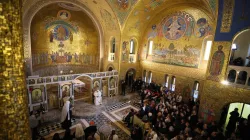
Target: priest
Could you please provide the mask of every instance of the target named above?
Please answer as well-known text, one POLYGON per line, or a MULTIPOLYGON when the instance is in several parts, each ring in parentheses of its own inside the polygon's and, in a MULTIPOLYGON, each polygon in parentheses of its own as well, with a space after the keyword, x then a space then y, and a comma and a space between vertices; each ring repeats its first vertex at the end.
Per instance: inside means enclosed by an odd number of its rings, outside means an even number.
POLYGON ((100 90, 96 90, 94 93, 94 101, 95 105, 101 105, 102 103, 102 94, 100 90))

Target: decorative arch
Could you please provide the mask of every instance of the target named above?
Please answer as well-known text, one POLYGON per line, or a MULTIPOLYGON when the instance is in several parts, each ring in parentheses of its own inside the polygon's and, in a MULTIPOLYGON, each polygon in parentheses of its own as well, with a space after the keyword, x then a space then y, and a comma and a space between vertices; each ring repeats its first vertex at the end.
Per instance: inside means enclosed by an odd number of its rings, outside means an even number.
POLYGON ((111 69, 115 70, 115 68, 113 64, 108 64, 106 68, 106 71, 109 71, 109 68, 113 68, 111 69))
POLYGON ((131 67, 127 69, 125 74, 124 77, 126 77, 126 75, 130 70, 131 72, 131 70, 135 72, 136 75, 136 68, 131 67))
POLYGON ((78 1, 74 0, 52 0, 54 1, 48 0, 41 0, 39 1, 38 1, 25 12, 23 16, 23 38, 24 56, 25 62, 27 75, 31 75, 33 70, 32 69, 31 49, 31 40, 30 29, 32 20, 36 13, 44 7, 50 4, 62 2, 71 4, 76 5, 88 15, 93 22, 95 27, 98 32, 98 40, 99 40, 98 44, 100 47, 99 51, 100 51, 99 67, 99 71, 101 69, 102 65, 101 61, 103 57, 104 47, 104 35, 103 28, 101 24, 91 10, 88 8, 82 3, 78 1))
POLYGON ((131 84, 134 82, 132 82, 136 76, 136 69, 134 68, 131 68, 127 69, 127 70, 125 74, 125 79, 126 83, 129 87, 133 85, 131 84))

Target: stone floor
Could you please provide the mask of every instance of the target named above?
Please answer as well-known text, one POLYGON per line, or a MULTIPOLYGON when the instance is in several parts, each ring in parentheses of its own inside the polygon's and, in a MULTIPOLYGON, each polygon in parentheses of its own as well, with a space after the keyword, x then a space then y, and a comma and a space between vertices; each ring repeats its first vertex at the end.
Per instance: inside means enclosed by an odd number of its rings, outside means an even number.
MULTIPOLYGON (((118 95, 114 97, 104 97, 103 100, 103 104, 99 106, 96 106, 91 103, 88 103, 81 100, 76 101, 74 105, 73 116, 75 120, 75 122, 79 122, 83 121, 87 123, 88 123, 93 120, 95 123, 98 129, 98 135, 102 134, 107 135, 111 132, 112 129, 116 130, 120 140, 129 140, 130 138, 130 130, 122 123, 121 119, 124 114, 133 107, 136 111, 137 110, 139 109, 138 104, 140 100, 139 99, 139 95, 136 93, 129 93, 131 94, 126 94, 126 96, 118 95)), ((60 122, 61 111, 58 109, 53 109, 44 114, 43 119, 44 120, 42 124, 38 130, 43 130, 40 128, 55 128, 52 126, 59 123, 57 122, 60 122)), ((49 132, 53 131, 52 129, 51 131, 47 131, 49 132)))

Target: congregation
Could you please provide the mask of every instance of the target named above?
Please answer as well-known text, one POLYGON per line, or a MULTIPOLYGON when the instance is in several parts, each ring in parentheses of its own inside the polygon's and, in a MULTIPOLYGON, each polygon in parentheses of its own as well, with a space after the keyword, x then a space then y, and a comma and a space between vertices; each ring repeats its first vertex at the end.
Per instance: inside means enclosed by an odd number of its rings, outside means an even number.
POLYGON ((131 126, 131 138, 134 140, 189 140, 193 139, 196 140, 239 140, 237 139, 248 140, 250 137, 250 113, 247 119, 239 118, 239 115, 237 107, 233 112, 230 113, 231 117, 225 131, 224 128, 225 119, 221 119, 219 123, 211 119, 207 122, 198 116, 199 106, 199 100, 195 101, 191 97, 188 102, 184 102, 180 94, 168 90, 166 87, 162 88, 153 83, 150 84, 143 86, 139 93, 141 97, 141 109, 136 113, 132 108, 130 113, 126 116, 124 121, 130 126, 132 124, 129 118, 135 115, 141 119, 144 123, 144 127, 140 127, 137 125, 131 126))
MULTIPOLYGON (((181 94, 169 90, 165 87, 162 87, 152 82, 151 84, 145 84, 140 78, 139 80, 135 80, 131 86, 131 92, 140 94, 140 110, 136 111, 133 109, 124 116, 124 122, 131 131, 131 139, 134 140, 201 140, 248 140, 250 136, 250 114, 246 120, 241 118, 240 119, 237 107, 233 112, 230 113, 231 116, 226 128, 224 126, 225 120, 221 119, 219 123, 210 118, 207 122, 198 116, 199 110, 199 100, 195 100, 191 97, 187 103, 183 98, 181 94), (134 117, 138 117, 145 125, 141 126, 133 122, 134 117)), ((71 121, 72 117, 72 107, 70 101, 66 101, 62 109, 61 121, 61 125, 65 132, 63 138, 57 133, 54 133, 53 140, 74 140, 72 139, 81 140, 96 140, 97 127, 94 121, 89 122, 90 126, 83 130, 82 124, 76 124, 75 130, 73 134, 70 128, 72 125, 71 121)), ((119 136, 116 134, 115 130, 112 130, 108 139, 111 140, 117 140, 119 136)), ((32 112, 30 119, 35 118, 32 112)), ((32 132, 37 131, 35 127, 32 132)), ((38 124, 33 122, 30 124, 38 124)), ((35 135, 38 133, 32 133, 35 135)))

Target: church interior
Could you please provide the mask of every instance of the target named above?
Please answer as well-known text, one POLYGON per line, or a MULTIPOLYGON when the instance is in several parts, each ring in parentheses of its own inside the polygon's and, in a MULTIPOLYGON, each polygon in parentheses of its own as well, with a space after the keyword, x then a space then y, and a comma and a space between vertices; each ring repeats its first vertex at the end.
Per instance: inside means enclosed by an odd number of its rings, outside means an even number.
POLYGON ((0 0, 0 61, 1 65, 0 74, 1 83, 0 94, 0 122, 1 126, 0 139, 7 140, 130 140, 250 140, 250 9, 250 0, 244 0, 84 0, 0 0))

